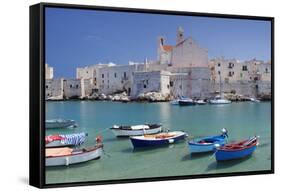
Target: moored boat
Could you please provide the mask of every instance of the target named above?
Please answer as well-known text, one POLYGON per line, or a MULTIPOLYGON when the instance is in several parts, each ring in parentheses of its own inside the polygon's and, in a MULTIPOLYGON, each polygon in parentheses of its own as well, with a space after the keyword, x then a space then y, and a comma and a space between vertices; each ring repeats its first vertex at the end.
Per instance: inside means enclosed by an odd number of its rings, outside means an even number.
POLYGON ((254 136, 254 137, 236 143, 228 144, 218 147, 215 153, 216 159, 218 161, 225 161, 230 160, 243 158, 251 155, 256 149, 258 142, 258 136, 254 136))
POLYGON ((196 102, 193 100, 189 98, 187 98, 183 100, 179 100, 179 105, 182 106, 192 106, 196 105, 196 102))
POLYGON ((179 105, 179 101, 182 101, 190 99, 189 98, 182 96, 178 97, 180 98, 170 101, 170 103, 173 105, 179 105))
POLYGON ((120 137, 136 136, 141 135, 150 134, 154 134, 158 133, 162 131, 162 125, 160 124, 147 124, 143 125, 139 125, 127 126, 122 126, 114 125, 114 126, 110 128, 115 135, 115 136, 120 137))
POLYGON ((76 134, 58 135, 50 135, 45 137, 45 146, 46 148, 59 147, 67 147, 76 146, 80 145, 84 143, 86 139, 87 133, 74 133, 76 134))
POLYGON ((201 99, 199 100, 198 101, 197 99, 196 104, 200 105, 204 105, 208 103, 207 102, 201 99))
POLYGON ((92 160, 99 159, 101 156, 103 152, 103 147, 101 135, 96 138, 96 145, 92 147, 79 149, 75 149, 67 147, 55 148, 46 148, 45 157, 45 165, 48 166, 68 166, 68 165, 80 163, 85 162, 92 160))
POLYGON ((209 103, 212 104, 230 104, 231 102, 232 101, 223 98, 219 95, 218 94, 215 98, 210 100, 209 103))
POLYGON ((45 121, 45 126, 47 129, 56 128, 62 128, 73 127, 77 127, 77 125, 75 121, 74 120, 64 119, 50 119, 45 121))
POLYGON ((216 147, 224 145, 228 136, 227 131, 224 127, 222 130, 222 134, 220 135, 206 137, 189 141, 188 142, 189 153, 197 153, 210 152, 215 150, 216 148, 216 147))
POLYGON ((260 103, 260 100, 259 100, 255 98, 249 98, 250 101, 256 103, 260 103))
POLYGON ((159 133, 154 135, 150 135, 136 136, 130 137, 130 139, 134 148, 138 148, 153 147, 167 145, 172 144, 185 139, 188 135, 185 132, 181 131, 175 131, 171 132, 159 133))

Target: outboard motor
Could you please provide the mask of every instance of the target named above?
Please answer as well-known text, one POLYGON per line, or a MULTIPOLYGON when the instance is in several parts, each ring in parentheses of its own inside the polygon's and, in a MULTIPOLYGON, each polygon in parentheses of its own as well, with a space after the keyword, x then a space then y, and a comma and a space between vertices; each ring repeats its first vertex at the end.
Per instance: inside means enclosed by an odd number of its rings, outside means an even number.
POLYGON ((228 132, 226 128, 224 128, 221 130, 222 134, 223 135, 227 137, 228 137, 228 132))

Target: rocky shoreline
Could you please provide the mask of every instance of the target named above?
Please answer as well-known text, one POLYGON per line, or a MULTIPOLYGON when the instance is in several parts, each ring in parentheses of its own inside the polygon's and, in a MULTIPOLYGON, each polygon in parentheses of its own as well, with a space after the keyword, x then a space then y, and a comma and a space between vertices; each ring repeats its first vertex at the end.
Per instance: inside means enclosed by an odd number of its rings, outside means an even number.
MULTIPOLYGON (((60 96, 46 99, 46 101, 57 101, 78 100, 84 100, 103 101, 108 101, 125 102, 123 103, 130 102, 168 102, 174 99, 170 96, 166 96, 158 92, 154 92, 142 93, 135 98, 128 96, 126 92, 121 92, 123 93, 119 93, 111 95, 106 95, 102 93, 93 93, 92 95, 81 98, 82 97, 76 97, 64 98, 60 96)), ((243 95, 231 93, 225 93, 224 96, 227 99, 233 102, 237 102, 250 101, 250 97, 245 96, 243 95)), ((262 101, 271 101, 271 95, 263 94, 265 95, 260 95, 256 98, 262 101)))

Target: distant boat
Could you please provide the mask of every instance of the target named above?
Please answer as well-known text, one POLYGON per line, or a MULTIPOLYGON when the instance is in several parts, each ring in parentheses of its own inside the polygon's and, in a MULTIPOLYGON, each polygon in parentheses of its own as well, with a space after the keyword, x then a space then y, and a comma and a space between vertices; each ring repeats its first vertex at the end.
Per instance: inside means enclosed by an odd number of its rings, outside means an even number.
POLYGON ((231 102, 232 101, 223 98, 222 93, 222 89, 221 76, 219 72, 219 84, 220 82, 219 87, 220 94, 216 96, 215 97, 215 98, 210 100, 209 103, 212 104, 230 104, 231 102))
POLYGON ((162 130, 161 124, 143 124, 145 125, 140 125, 126 126, 120 125, 122 126, 114 125, 114 126, 110 128, 115 135, 116 136, 118 137, 135 136, 149 134, 155 134, 161 132, 162 130))
POLYGON ((210 100, 209 103, 212 104, 230 104, 231 102, 232 101, 223 98, 219 95, 218 94, 215 98, 210 100))
POLYGON ((185 132, 179 131, 172 131, 174 132, 169 132, 161 133, 153 135, 149 135, 137 136, 130 137, 130 139, 132 143, 134 148, 141 148, 154 147, 167 145, 175 143, 181 140, 183 140, 188 136, 185 132))
POLYGON ((203 105, 207 104, 207 102, 201 99, 199 100, 197 100, 196 103, 198 105, 203 105))
POLYGON ((77 127, 77 125, 75 121, 74 120, 64 119, 49 119, 51 120, 46 120, 45 123, 47 129, 56 128, 62 128, 73 127, 77 127))
POLYGON ((261 101, 255 98, 250 98, 248 99, 252 102, 259 103, 261 101))
POLYGON ((216 147, 224 145, 228 136, 227 131, 224 127, 222 130, 222 134, 220 135, 206 137, 193 140, 189 141, 188 144, 189 152, 191 153, 195 153, 210 152, 215 150, 216 148, 216 147))
POLYGON ((196 102, 193 100, 189 98, 187 98, 183 100, 179 100, 179 105, 182 106, 192 106, 196 105, 196 102))
POLYGON ((50 135, 45 137, 45 146, 46 148, 61 147, 67 147, 76 146, 80 145, 84 143, 86 139, 87 133, 76 133, 76 134, 58 135, 50 135))
POLYGON ((189 98, 182 96, 179 97, 179 98, 171 101, 170 103, 173 105, 179 105, 179 101, 184 100, 189 100, 189 98))
POLYGON ((217 162, 218 161, 224 161, 242 158, 246 157, 252 154, 256 149, 258 142, 258 136, 255 136, 251 138, 246 140, 235 143, 229 144, 223 145, 225 146, 218 147, 215 153, 217 162))

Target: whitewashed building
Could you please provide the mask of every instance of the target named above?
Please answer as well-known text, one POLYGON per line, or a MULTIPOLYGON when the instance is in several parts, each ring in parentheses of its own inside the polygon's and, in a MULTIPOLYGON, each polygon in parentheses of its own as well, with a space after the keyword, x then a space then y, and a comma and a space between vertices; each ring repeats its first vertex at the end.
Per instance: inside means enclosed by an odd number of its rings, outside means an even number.
POLYGON ((141 94, 151 92, 157 92, 161 93, 164 97, 169 97, 170 95, 170 77, 171 73, 167 71, 151 71, 147 72, 135 72, 133 78, 133 86, 132 97, 136 97, 141 94))
POLYGON ((45 64, 45 79, 53 79, 54 75, 54 72, 53 67, 49 67, 49 65, 47 64, 45 64))
POLYGON ((64 98, 84 98, 86 94, 85 93, 85 88, 84 79, 66 79, 68 80, 64 80, 63 83, 64 98))
POLYGON ((62 77, 61 79, 46 79, 45 82, 45 95, 46 99, 62 99, 63 97, 63 87, 64 89, 63 85, 64 81, 62 77))

